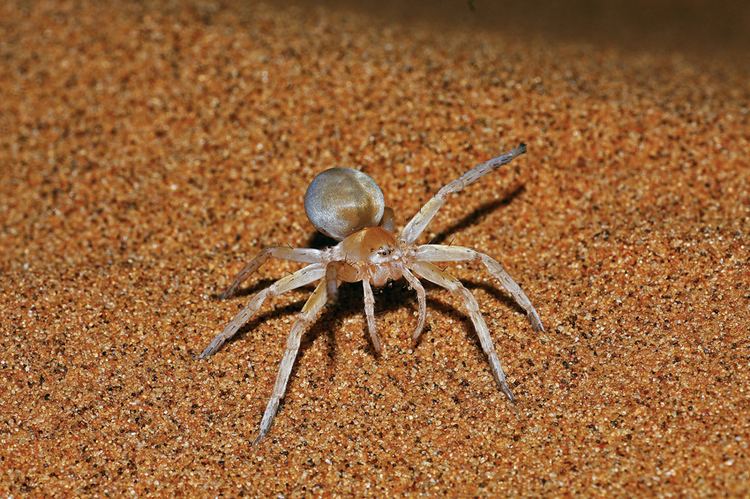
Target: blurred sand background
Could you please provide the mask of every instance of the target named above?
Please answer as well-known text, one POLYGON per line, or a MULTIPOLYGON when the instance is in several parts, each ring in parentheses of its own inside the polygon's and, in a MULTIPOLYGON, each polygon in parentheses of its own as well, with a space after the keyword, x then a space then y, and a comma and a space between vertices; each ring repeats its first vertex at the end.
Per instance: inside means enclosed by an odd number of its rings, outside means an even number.
POLYGON ((750 340, 750 193, 750 8, 746 2, 666 1, 481 2, 401 3, 389 0, 363 3, 139 2, 3 1, 0 10, 0 495, 272 495, 681 495, 750 495, 750 340), (270 261, 239 296, 222 302, 213 298, 263 245, 322 245, 304 216, 301 196, 316 173, 336 165, 358 166, 378 180, 401 225, 446 181, 522 140, 530 152, 472 187, 445 207, 422 240, 471 246, 497 257, 524 288, 543 318, 547 331, 537 335, 503 291, 477 266, 451 266, 477 297, 518 401, 513 407, 496 387, 463 306, 446 292, 429 286, 428 328, 416 349, 408 341, 416 320, 415 294, 400 281, 376 292, 376 314, 386 349, 376 358, 367 337, 360 286, 346 286, 306 337, 284 401, 266 441, 251 447, 290 327, 309 290, 278 298, 208 362, 194 359, 251 294, 297 266, 270 261))

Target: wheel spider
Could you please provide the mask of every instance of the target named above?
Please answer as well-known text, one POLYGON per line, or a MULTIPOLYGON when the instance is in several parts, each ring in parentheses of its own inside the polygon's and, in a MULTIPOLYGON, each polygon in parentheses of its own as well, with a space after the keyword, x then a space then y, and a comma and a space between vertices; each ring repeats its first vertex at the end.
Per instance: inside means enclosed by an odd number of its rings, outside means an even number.
POLYGON ((212 341, 199 356, 202 360, 213 354, 257 312, 266 299, 315 282, 317 286, 305 304, 289 335, 271 397, 264 412, 256 442, 260 441, 268 432, 285 392, 294 361, 299 349, 302 335, 316 318, 325 304, 336 297, 340 282, 362 282, 368 331, 375 350, 379 353, 383 349, 374 318, 374 299, 371 285, 380 286, 403 277, 417 293, 419 310, 418 323, 411 338, 416 342, 424 326, 426 313, 426 294, 418 276, 448 290, 461 298, 474 325, 496 381, 509 400, 514 401, 486 324, 473 295, 459 280, 437 267, 434 262, 479 261, 497 279, 526 313, 534 330, 544 330, 539 315, 523 291, 498 262, 487 255, 466 247, 427 244, 417 246, 416 241, 446 201, 449 194, 457 193, 485 175, 526 152, 525 143, 516 148, 477 166, 443 187, 411 219, 398 236, 394 234, 393 210, 385 206, 383 193, 372 178, 357 170, 346 168, 333 168, 320 173, 308 187, 304 201, 307 217, 319 231, 339 241, 337 245, 321 250, 305 248, 270 247, 264 249, 242 269, 221 297, 229 297, 254 272, 271 257, 310 264, 281 279, 254 295, 250 301, 212 341))

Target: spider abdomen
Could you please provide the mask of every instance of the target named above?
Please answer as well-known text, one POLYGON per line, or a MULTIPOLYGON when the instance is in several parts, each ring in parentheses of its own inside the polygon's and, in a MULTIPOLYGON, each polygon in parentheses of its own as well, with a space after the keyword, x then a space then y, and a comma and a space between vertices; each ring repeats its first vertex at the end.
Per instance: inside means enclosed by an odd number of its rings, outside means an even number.
POLYGON ((365 227, 374 227, 380 224, 385 208, 384 197, 382 191, 372 178, 360 171, 349 168, 332 168, 317 175, 307 189, 304 200, 305 210, 309 220, 320 232, 337 240, 341 240, 365 227))

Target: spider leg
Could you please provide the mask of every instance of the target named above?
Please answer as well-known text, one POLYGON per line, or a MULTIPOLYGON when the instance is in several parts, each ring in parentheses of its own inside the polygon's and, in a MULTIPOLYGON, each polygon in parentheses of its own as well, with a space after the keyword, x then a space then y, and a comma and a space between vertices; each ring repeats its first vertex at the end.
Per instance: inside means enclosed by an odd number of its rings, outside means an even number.
POLYGON ((503 392, 511 402, 516 401, 506 381, 506 377, 496 352, 486 323, 480 312, 477 301, 468 289, 463 286, 459 280, 428 262, 416 262, 410 266, 416 274, 450 291, 462 299, 477 332, 483 350, 489 359, 489 363, 495 378, 503 392))
POLYGON ((280 364, 272 395, 267 404, 260 426, 259 434, 254 443, 257 443, 263 439, 269 430, 281 400, 285 393, 290 374, 300 346, 302 334, 306 331, 318 315, 327 301, 327 281, 323 278, 307 301, 292 328, 287 340, 287 345, 280 364))
POLYGON ((499 262, 485 254, 466 247, 428 244, 419 246, 414 254, 415 260, 426 262, 447 262, 470 261, 481 261, 491 275, 498 280, 519 306, 525 311, 533 329, 537 331, 544 331, 540 317, 529 299, 521 288, 506 271, 499 262))
POLYGON ((231 284, 219 297, 225 299, 232 295, 243 282, 271 257, 286 260, 305 263, 324 263, 323 252, 317 249, 303 248, 273 247, 265 248, 248 263, 243 268, 236 276, 231 284))
POLYGON ((444 186, 413 217, 401 232, 400 239, 403 243, 412 244, 426 228, 442 206, 444 205, 449 194, 457 193, 487 174, 503 165, 507 164, 520 155, 526 152, 526 145, 521 143, 518 147, 504 154, 480 164, 444 186))
POLYGON ((409 284, 411 288, 415 290, 417 294, 419 309, 419 315, 418 324, 413 333, 412 339, 415 345, 423 329, 426 316, 426 293, 424 288, 416 277, 404 266, 401 269, 402 274, 409 284))
POLYGON ((370 283, 367 279, 363 279, 364 304, 368 327, 369 332, 373 346, 377 354, 382 353, 382 342, 377 332, 374 314, 374 295, 370 283))
POLYGON ((289 275, 280 279, 270 286, 262 290, 254 295, 246 306, 236 315, 220 334, 218 334, 199 356, 199 359, 203 359, 213 354, 247 322, 259 309, 267 298, 276 296, 288 291, 301 287, 321 279, 325 274, 325 268, 320 264, 312 264, 289 275))

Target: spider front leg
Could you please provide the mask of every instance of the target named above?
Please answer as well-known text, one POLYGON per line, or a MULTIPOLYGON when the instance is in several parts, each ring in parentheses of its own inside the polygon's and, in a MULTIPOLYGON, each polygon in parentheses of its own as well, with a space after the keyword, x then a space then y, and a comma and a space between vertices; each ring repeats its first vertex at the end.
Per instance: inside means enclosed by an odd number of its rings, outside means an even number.
POLYGON ((430 263, 424 262, 416 262, 411 265, 412 270, 418 275, 448 290, 462 299, 479 337, 482 348, 488 358, 492 372, 501 389, 511 402, 516 401, 506 381, 506 377, 494 347, 487 324, 481 314, 476 300, 469 290, 464 287, 458 279, 444 272, 430 263))
POLYGON ((290 374, 300 346, 302 336, 316 318, 327 301, 328 295, 327 290, 329 281, 323 278, 305 304, 288 337, 286 349, 282 358, 272 394, 264 413, 260 426, 259 434, 254 443, 257 443, 263 439, 269 430, 281 400, 285 393, 290 374))
POLYGON ((277 281, 267 288, 255 294, 250 301, 232 320, 221 333, 217 335, 199 356, 201 360, 211 355, 216 351, 244 325, 259 309, 267 298, 277 296, 283 293, 303 286, 319 280, 325 276, 325 267, 321 264, 313 264, 303 268, 277 281))
POLYGON ((491 275, 498 280, 519 306, 525 311, 533 329, 537 331, 544 331, 540 317, 527 296, 521 288, 497 261, 485 254, 469 248, 457 246, 435 245, 420 245, 413 255, 416 260, 424 262, 448 262, 471 261, 481 261, 491 275))
POLYGON ((219 297, 225 299, 232 295, 242 283, 271 257, 291 261, 305 263, 324 263, 323 252, 317 249, 303 248, 273 247, 264 248, 264 249, 248 263, 243 268, 236 276, 231 284, 219 297))
POLYGON ((526 152, 526 145, 522 143, 516 148, 502 155, 482 163, 465 173, 460 177, 445 185, 413 217, 403 229, 400 236, 401 243, 412 244, 420 236, 440 209, 445 203, 448 195, 459 192, 492 171, 510 162, 517 157, 526 152))

